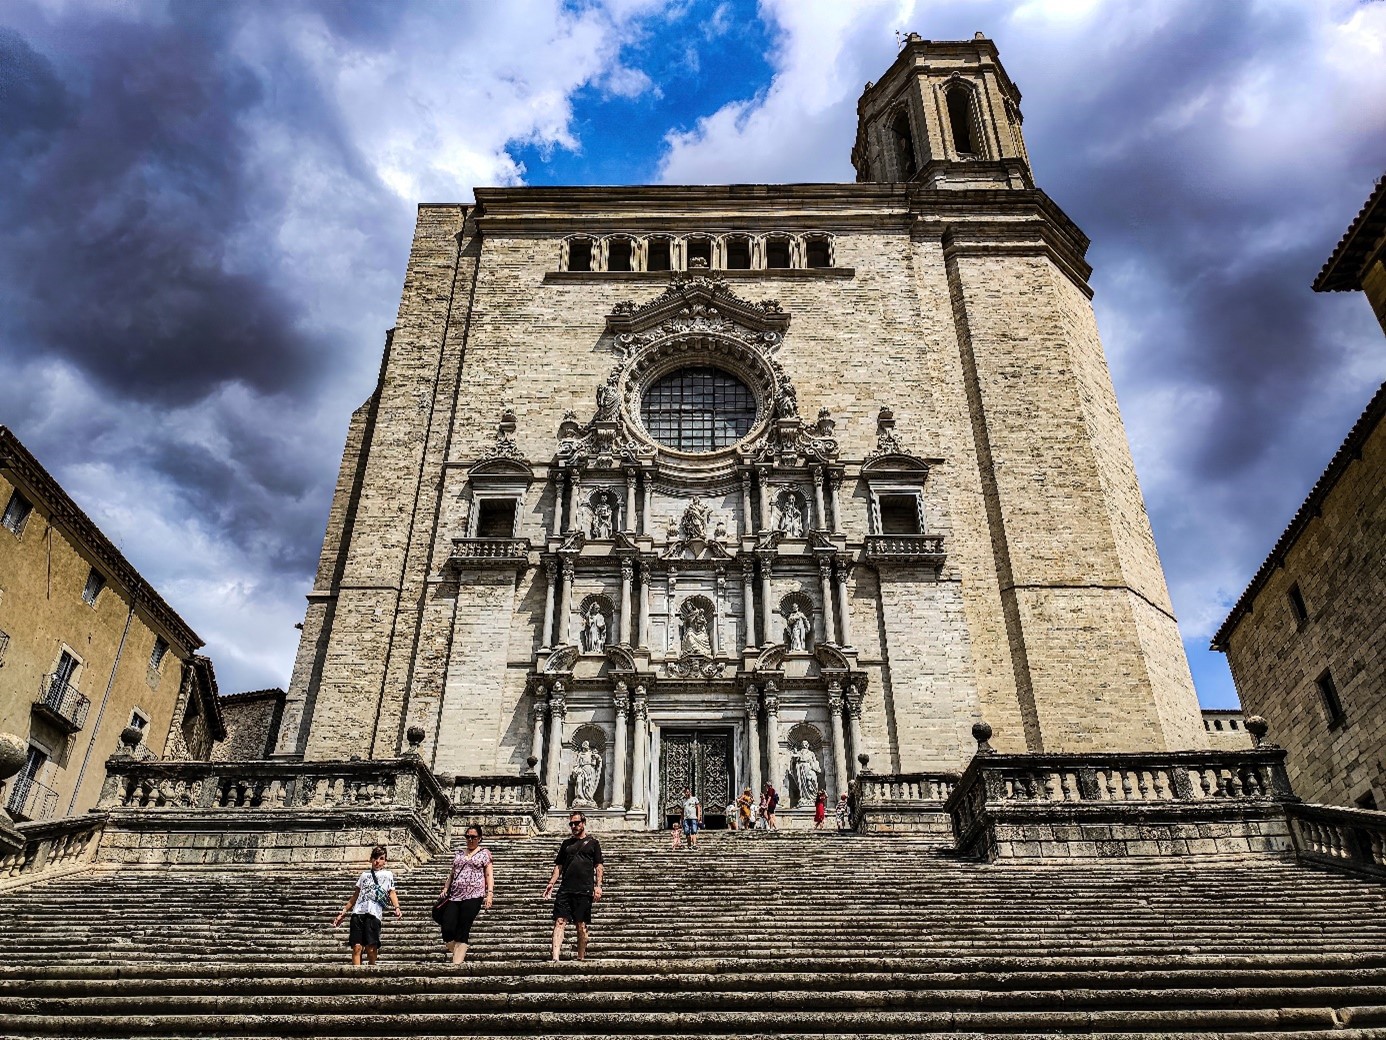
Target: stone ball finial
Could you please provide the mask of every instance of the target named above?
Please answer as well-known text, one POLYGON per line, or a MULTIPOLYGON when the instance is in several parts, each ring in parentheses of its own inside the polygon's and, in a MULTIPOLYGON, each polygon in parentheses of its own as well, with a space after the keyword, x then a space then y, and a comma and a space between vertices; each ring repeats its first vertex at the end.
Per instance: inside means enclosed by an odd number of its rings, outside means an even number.
POLYGON ((27 761, 28 755, 28 742, 24 738, 12 733, 0 733, 0 781, 7 780, 19 773, 27 761))
POLYGON ((538 757, 531 755, 526 758, 526 774, 531 775, 535 773, 538 762, 538 757))
POLYGON ((1252 737, 1254 747, 1261 747, 1268 732, 1269 726, 1263 716, 1253 715, 1245 719, 1245 728, 1252 737))
POLYGON ((144 735, 143 730, 139 727, 131 725, 122 730, 119 739, 124 748, 124 754, 130 755, 141 744, 144 735))
POLYGON ((971 730, 973 738, 977 743, 977 754, 983 754, 995 753, 989 742, 993 732, 992 726, 984 721, 974 723, 971 730))
POLYGON ((870 773, 869 765, 870 755, 864 752, 857 755, 857 759, 860 765, 859 772, 863 774, 870 773))
POLYGON ((408 727, 406 731, 406 738, 411 750, 417 752, 425 737, 426 733, 422 726, 416 724, 408 727))

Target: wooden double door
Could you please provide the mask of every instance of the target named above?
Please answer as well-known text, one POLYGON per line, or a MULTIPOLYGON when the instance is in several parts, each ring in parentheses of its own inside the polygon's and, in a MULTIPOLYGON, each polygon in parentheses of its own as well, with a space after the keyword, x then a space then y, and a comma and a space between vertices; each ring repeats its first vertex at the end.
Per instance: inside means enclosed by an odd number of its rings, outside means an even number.
POLYGON ((662 730, 659 773, 660 805, 665 826, 669 826, 682 815, 683 789, 689 788, 702 802, 705 826, 713 828, 727 827, 725 807, 734 800, 733 732, 729 729, 662 730))

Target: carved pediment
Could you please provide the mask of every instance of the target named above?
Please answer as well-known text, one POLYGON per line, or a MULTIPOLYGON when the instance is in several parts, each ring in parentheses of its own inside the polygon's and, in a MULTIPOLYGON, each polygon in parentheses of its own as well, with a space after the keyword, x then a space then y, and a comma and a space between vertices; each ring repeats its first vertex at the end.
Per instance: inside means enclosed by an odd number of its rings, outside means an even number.
POLYGON ((846 672, 850 670, 851 664, 842 652, 833 646, 820 643, 814 647, 814 656, 821 668, 825 670, 846 672))
POLYGON ((574 664, 577 660, 579 655, 579 648, 575 646, 562 646, 555 649, 550 655, 543 670, 547 673, 566 672, 571 671, 574 664))
POLYGON ((790 316, 773 298, 753 303, 735 295, 725 280, 704 276, 692 276, 675 271, 667 290, 657 298, 643 305, 628 301, 619 302, 607 317, 607 330, 617 335, 619 342, 627 337, 639 337, 654 331, 662 337, 661 328, 667 324, 686 326, 669 332, 704 331, 718 333, 730 331, 729 326, 739 326, 743 331, 761 335, 762 341, 777 343, 789 326, 790 316), (773 340, 763 340, 764 334, 772 334, 773 340), (706 328, 693 329, 699 323, 706 328))
POLYGON ((606 647, 606 655, 613 669, 617 671, 630 672, 636 671, 637 665, 635 657, 630 647, 617 644, 606 647))
POLYGON ((757 659, 755 667, 755 671, 777 671, 782 667, 786 650, 784 644, 774 644, 762 649, 757 659))

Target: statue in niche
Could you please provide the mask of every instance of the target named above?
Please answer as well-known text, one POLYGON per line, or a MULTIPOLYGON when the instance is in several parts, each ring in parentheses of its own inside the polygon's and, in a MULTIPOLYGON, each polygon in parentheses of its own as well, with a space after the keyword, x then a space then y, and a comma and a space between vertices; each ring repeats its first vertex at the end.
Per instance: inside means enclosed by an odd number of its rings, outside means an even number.
POLYGON ((786 618, 786 642, 789 652, 807 652, 810 635, 810 621, 799 603, 795 602, 786 618))
POLYGON ((610 420, 615 418, 619 399, 619 392, 616 386, 616 377, 614 373, 605 383, 598 387, 596 395, 597 401, 597 420, 610 420))
POLYGON ((595 806, 603 767, 602 753, 592 748, 589 741, 584 740, 576 754, 573 768, 574 786, 574 806, 581 804, 595 806))
POLYGON ((691 654, 713 657, 708 618, 705 610, 697 606, 692 606, 686 612, 681 623, 681 649, 683 654, 691 654))
POLYGON ((609 493, 602 491, 595 496, 590 523, 590 536, 595 539, 612 539, 614 530, 614 512, 609 493))
POLYGON ((726 540, 728 536, 728 532, 726 524, 724 520, 718 519, 716 523, 713 535, 712 540, 717 542, 721 542, 726 540))
POLYGON ((599 604, 593 602, 584 617, 582 628, 582 640, 583 650, 588 653, 601 653, 605 650, 607 638, 607 622, 599 604))
POLYGON ((804 520, 803 513, 798 504, 796 494, 788 493, 782 497, 781 504, 779 529, 790 538, 802 538, 804 533, 804 520))
POLYGON ((711 515, 711 509, 701 501, 700 497, 695 495, 685 510, 680 523, 680 531, 686 540, 705 539, 709 520, 711 515))
POLYGON ((816 799, 820 786, 820 765, 817 754, 813 751, 807 740, 803 740, 798 748, 791 754, 791 774, 797 788, 798 804, 812 804, 816 799))

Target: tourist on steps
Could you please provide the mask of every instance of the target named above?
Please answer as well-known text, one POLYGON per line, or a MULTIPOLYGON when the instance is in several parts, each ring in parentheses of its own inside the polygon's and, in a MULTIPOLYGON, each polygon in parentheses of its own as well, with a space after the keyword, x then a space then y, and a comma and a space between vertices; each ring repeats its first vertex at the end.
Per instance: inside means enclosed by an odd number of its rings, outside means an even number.
POLYGON ((766 828, 771 831, 777 831, 778 827, 776 817, 779 795, 771 783, 767 782, 764 786, 764 796, 762 800, 763 812, 766 823, 766 828))
POLYGON ((384 867, 387 860, 386 848, 377 845, 371 851, 369 868, 361 873, 355 890, 334 920, 333 927, 337 927, 347 914, 351 914, 349 937, 348 941, 352 948, 352 963, 360 966, 364 949, 370 965, 377 963, 384 904, 387 900, 392 906, 397 919, 401 914, 393 873, 384 867))
POLYGON ((567 922, 576 924, 578 960, 585 960, 593 902, 602 899, 603 861, 599 842, 585 833, 585 815, 575 811, 569 818, 570 836, 561 845, 555 857, 553 873, 544 892, 545 900, 553 895, 555 886, 559 885, 553 911, 554 923, 551 956, 553 962, 559 961, 567 922))
POLYGON ((696 847, 698 832, 702 824, 703 817, 701 802, 688 787, 683 790, 682 809, 682 831, 687 840, 690 851, 696 847))
POLYGON ((814 813, 814 830, 820 830, 823 828, 826 812, 826 792, 820 788, 816 795, 814 813))
POLYGON ((447 900, 442 909, 440 921, 442 937, 453 964, 463 964, 470 942, 470 930, 479 913, 491 909, 494 890, 492 855, 489 849, 482 847, 482 828, 474 823, 465 829, 465 847, 455 854, 450 875, 438 898, 447 900))
POLYGON ((838 831, 844 831, 849 830, 851 825, 850 812, 849 797, 847 793, 843 792, 840 795, 835 808, 835 815, 838 831))
POLYGON ((745 787, 736 803, 738 811, 740 829, 745 832, 754 826, 754 816, 753 812, 754 804, 753 793, 751 787, 745 787))

